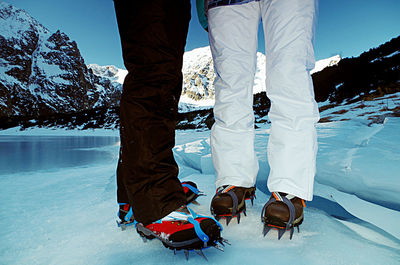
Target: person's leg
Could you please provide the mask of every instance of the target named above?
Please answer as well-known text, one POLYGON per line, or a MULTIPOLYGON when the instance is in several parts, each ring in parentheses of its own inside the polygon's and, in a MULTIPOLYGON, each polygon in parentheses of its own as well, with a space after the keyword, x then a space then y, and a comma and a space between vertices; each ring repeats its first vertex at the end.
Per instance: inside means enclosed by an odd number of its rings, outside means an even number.
POLYGON ((211 131, 211 144, 213 161, 217 176, 216 181, 216 187, 230 185, 253 188, 258 171, 258 161, 254 149, 254 136, 253 91, 254 78, 256 67, 257 34, 260 17, 259 2, 251 2, 244 4, 213 7, 208 10, 208 26, 210 43, 216 74, 216 78, 214 83, 216 100, 214 108, 215 122, 211 131))
POLYGON ((129 203, 132 207, 135 220, 146 225, 165 216, 186 202, 186 198, 178 177, 178 168, 173 156, 172 150, 175 142, 175 127, 178 102, 182 87, 182 75, 181 71, 184 50, 190 17, 190 0, 167 1, 163 0, 141 1, 129 1, 115 0, 115 7, 122 46, 124 62, 128 72, 124 81, 121 101, 120 122, 121 149, 117 172, 118 198, 118 203, 129 203))
POLYGON ((261 1, 262 17, 265 35, 266 49, 266 80, 267 94, 271 102, 271 108, 269 112, 269 117, 271 121, 271 131, 268 146, 268 160, 271 169, 268 181, 268 187, 271 192, 282 192, 291 194, 306 200, 312 200, 314 177, 316 169, 317 138, 315 125, 319 119, 318 107, 314 99, 313 85, 310 73, 314 66, 313 40, 315 31, 317 4, 317 0, 281 0, 277 1, 266 0, 261 1))

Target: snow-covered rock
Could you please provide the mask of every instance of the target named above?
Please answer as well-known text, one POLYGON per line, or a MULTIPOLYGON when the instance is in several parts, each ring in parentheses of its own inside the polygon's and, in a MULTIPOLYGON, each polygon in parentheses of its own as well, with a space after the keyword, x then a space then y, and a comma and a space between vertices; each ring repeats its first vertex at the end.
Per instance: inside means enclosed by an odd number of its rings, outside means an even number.
POLYGON ((85 110, 98 106, 104 106, 115 105, 119 99, 120 89, 116 90, 110 83, 105 82, 88 70, 81 55, 76 42, 70 39, 66 34, 59 31, 51 32, 26 12, 4 2, 0 2, 0 116, 27 115, 37 116, 44 114, 74 112, 85 110))
POLYGON ((111 82, 122 85, 125 78, 128 72, 127 70, 118 68, 116 66, 110 65, 104 66, 100 66, 96 64, 91 64, 87 65, 87 67, 92 70, 94 74, 100 77, 109 79, 111 82))
POLYGON ((182 95, 185 95, 189 98, 198 101, 210 99, 214 99, 214 88, 213 84, 215 77, 214 68, 210 48, 209 46, 206 47, 198 48, 188 52, 185 52, 183 59, 183 65, 182 70, 184 79, 183 84, 182 95))

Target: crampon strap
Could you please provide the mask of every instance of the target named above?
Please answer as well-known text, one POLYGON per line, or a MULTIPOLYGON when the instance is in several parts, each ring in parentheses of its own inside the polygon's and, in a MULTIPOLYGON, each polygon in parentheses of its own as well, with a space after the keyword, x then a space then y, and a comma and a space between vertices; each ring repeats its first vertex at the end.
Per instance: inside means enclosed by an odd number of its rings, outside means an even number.
POLYGON ((261 217, 262 223, 264 220, 264 214, 267 207, 272 203, 277 201, 281 201, 287 205, 289 210, 289 219, 286 225, 286 229, 290 229, 293 225, 294 220, 295 216, 295 208, 293 204, 286 196, 282 196, 278 193, 273 192, 273 196, 269 200, 264 206, 261 213, 261 217))
POLYGON ((193 186, 187 183, 182 183, 182 187, 186 187, 191 190, 191 191, 197 195, 202 195, 202 192, 193 186))

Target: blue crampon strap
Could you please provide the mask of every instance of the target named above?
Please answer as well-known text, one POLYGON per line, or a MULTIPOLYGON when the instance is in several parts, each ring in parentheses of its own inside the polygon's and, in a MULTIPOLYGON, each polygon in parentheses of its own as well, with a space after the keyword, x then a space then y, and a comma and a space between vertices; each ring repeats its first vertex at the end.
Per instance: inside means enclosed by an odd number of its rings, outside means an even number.
MULTIPOLYGON (((125 215, 124 220, 126 221, 130 221, 130 220, 133 215, 133 211, 131 206, 127 214, 125 215)), ((121 206, 128 204, 126 203, 117 203, 121 206)), ((119 215, 119 211, 117 215, 119 217, 120 217, 119 215)))
POLYGON ((188 217, 188 223, 189 221, 192 225, 193 224, 195 231, 197 235, 203 242, 207 242, 209 241, 209 237, 204 233, 200 226, 200 223, 197 221, 192 217, 188 217))
POLYGON ((187 207, 189 211, 195 219, 196 218, 208 218, 214 220, 218 226, 219 226, 221 230, 220 230, 222 233, 223 229, 223 228, 219 221, 217 221, 214 217, 210 216, 205 216, 196 214, 195 212, 188 207, 187 207))
POLYGON ((127 214, 126 214, 124 219, 126 220, 124 221, 129 221, 133 215, 133 211, 131 206, 130 208, 127 214))
POLYGON ((197 194, 197 195, 201 193, 198 189, 189 184, 185 183, 184 184, 183 182, 182 187, 186 187, 196 194, 197 194))
MULTIPOLYGON (((193 216, 190 216, 185 213, 179 212, 182 214, 188 216, 188 218, 186 219, 189 223, 193 224, 195 231, 197 235, 203 242, 207 242, 209 241, 209 237, 204 233, 200 226, 200 225, 201 224, 194 219, 198 217, 191 209, 187 208, 191 214, 193 216)), ((171 217, 177 220, 182 220, 177 218, 171 217)))
MULTIPOLYGON (((191 215, 192 216, 182 213, 183 214, 188 216, 187 221, 192 224, 193 224, 195 231, 197 235, 202 241, 206 243, 209 241, 209 237, 205 234, 203 230, 202 230, 199 222, 194 219, 199 218, 209 218, 214 220, 221 229, 222 232, 222 226, 218 221, 211 217, 199 215, 194 212, 194 211, 187 207, 191 215)), ((175 219, 178 220, 180 219, 175 219)))
MULTIPOLYGON (((128 203, 118 203, 119 206, 125 205, 128 203)), ((119 215, 119 210, 117 213, 117 217, 121 217, 119 215)))

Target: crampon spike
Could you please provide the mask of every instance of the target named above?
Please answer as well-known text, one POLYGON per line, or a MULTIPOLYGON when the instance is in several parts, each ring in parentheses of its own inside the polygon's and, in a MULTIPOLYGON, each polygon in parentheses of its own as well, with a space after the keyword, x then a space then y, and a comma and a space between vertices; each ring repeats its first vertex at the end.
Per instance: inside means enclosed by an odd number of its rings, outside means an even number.
POLYGON ((208 260, 204 254, 201 249, 196 249, 195 251, 196 253, 207 261, 208 261, 208 260))
POLYGON ((292 239, 294 231, 294 230, 293 226, 290 230, 290 241, 292 239))
POLYGON ((116 221, 117 222, 117 226, 121 228, 122 231, 125 231, 126 229, 126 225, 120 222, 116 221))
POLYGON ((224 250, 220 245, 216 244, 213 246, 213 247, 220 251, 224 252, 224 250))
POLYGON ((219 240, 218 243, 222 245, 224 248, 225 246, 225 245, 223 241, 221 240, 219 240))
POLYGON ((247 216, 246 210, 243 211, 244 216, 247 216))
POLYGON ((184 251, 186 259, 187 260, 189 260, 189 252, 186 248, 184 251))
POLYGON ((266 236, 269 231, 270 231, 271 227, 270 227, 266 225, 265 224, 263 231, 264 238, 266 236))
POLYGON ((226 217, 226 224, 228 227, 229 224, 232 219, 232 218, 233 217, 230 216, 226 217))
POLYGON ((226 244, 231 245, 231 243, 226 239, 222 238, 220 241, 221 243, 221 241, 225 243, 226 244))
POLYGON ((297 228, 298 233, 300 233, 300 229, 298 225, 297 228))
POLYGON ((174 249, 174 255, 176 255, 176 249, 174 249))
POLYGON ((240 219, 241 215, 242 214, 238 213, 237 218, 238 225, 240 223, 240 219))
POLYGON ((255 195, 253 198, 253 196, 250 198, 252 206, 254 205, 254 201, 255 195))
POLYGON ((279 229, 278 227, 278 240, 280 240, 285 232, 285 229, 279 229))
POLYGON ((192 201, 191 204, 196 205, 201 205, 196 201, 192 201))

